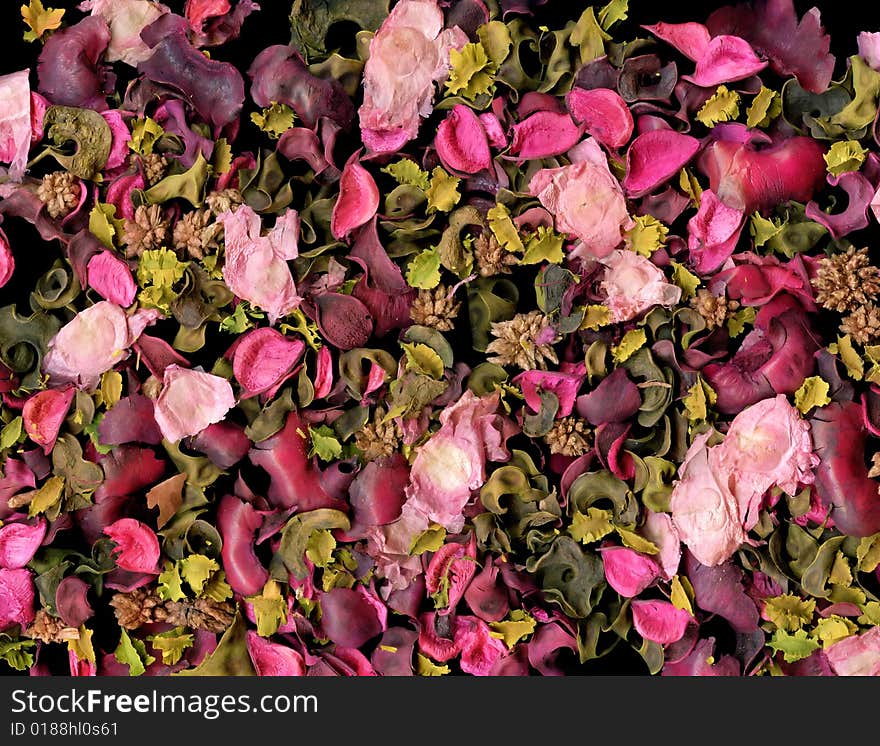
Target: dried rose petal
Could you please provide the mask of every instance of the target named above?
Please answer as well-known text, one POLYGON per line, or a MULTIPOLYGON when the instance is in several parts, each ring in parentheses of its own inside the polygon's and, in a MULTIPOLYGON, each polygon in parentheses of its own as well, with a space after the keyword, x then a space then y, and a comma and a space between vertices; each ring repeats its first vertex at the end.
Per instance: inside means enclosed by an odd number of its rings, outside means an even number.
POLYGON ((567 105, 572 118, 583 126, 588 134, 607 147, 615 149, 624 147, 632 135, 634 126, 632 114, 624 101, 615 91, 605 88, 588 89, 574 87, 567 96, 567 105))
POLYGON ((275 329, 267 327, 253 330, 241 337, 237 344, 233 358, 233 373, 246 392, 244 396, 248 397, 260 394, 271 389, 284 379, 303 355, 306 345, 301 339, 288 339, 275 329))
POLYGON ((0 527, 0 568, 14 569, 24 567, 32 558, 41 544, 46 533, 46 522, 42 517, 31 523, 10 523, 0 527))
POLYGON ((359 152, 353 154, 346 163, 341 174, 339 196, 334 206, 331 217, 331 232, 336 239, 344 239, 355 229, 368 222, 375 214, 379 204, 379 192, 375 182, 369 172, 360 164, 359 152))
POLYGON ((68 387, 64 389, 51 389, 39 392, 30 397, 25 403, 22 414, 25 430, 32 441, 43 447, 44 453, 49 454, 53 449, 61 427, 75 395, 75 389, 68 387))
POLYGON ((630 197, 638 197, 649 193, 674 176, 695 156, 700 147, 699 141, 693 137, 679 133, 673 130, 662 129, 643 133, 636 137, 627 151, 627 164, 626 175, 623 182, 624 188, 630 197))
MULTIPOLYGON (((442 163, 449 170, 466 174, 473 174, 491 167, 491 157, 486 131, 474 112, 468 107, 459 104, 454 106, 448 115, 439 125, 434 143, 442 163)), ((514 145, 516 142, 516 135, 514 135, 514 145)))
POLYGON ((175 442, 187 436, 196 434, 211 424, 220 421, 235 404, 235 398, 230 384, 226 379, 202 371, 186 369, 172 364, 165 369, 162 390, 155 402, 155 419, 165 439, 171 442, 175 442))
POLYGON ((159 543, 155 533, 147 526, 141 522, 131 518, 121 518, 104 528, 103 533, 112 539, 116 545, 113 553, 117 566, 121 569, 136 573, 149 573, 158 572, 157 567, 160 555, 159 543))
POLYGON ((513 133, 510 148, 510 153, 524 159, 538 159, 562 154, 574 146, 580 138, 581 130, 567 113, 561 113, 550 111, 538 111, 512 127, 513 133))

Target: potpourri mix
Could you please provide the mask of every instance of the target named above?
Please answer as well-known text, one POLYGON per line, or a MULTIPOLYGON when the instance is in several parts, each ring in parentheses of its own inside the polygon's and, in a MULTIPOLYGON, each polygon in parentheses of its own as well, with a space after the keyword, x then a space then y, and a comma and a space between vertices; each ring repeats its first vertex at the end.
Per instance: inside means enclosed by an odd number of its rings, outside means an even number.
POLYGON ((34 57, 0 76, 0 341, 0 669, 37 675, 585 675, 628 670, 661 675, 850 675, 880 673, 880 255, 872 239, 880 211, 880 34, 865 30, 837 60, 816 8, 799 17, 791 0, 725 6, 687 24, 637 17, 624 0, 599 5, 533 0, 295 0, 281 37, 240 66, 223 58, 263 10, 253 0, 188 0, 175 8, 144 0, 89 0, 60 10, 32 0, 3 19, 20 25, 34 57))

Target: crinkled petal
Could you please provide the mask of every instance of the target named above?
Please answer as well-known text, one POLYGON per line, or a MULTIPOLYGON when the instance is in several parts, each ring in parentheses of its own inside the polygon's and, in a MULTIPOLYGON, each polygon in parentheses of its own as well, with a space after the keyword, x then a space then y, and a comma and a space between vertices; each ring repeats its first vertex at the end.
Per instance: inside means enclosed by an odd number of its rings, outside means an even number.
POLYGON ((141 522, 131 518, 122 518, 105 527, 103 532, 116 544, 113 554, 118 567, 124 570, 137 573, 150 573, 157 572, 157 567, 160 555, 159 543, 155 533, 147 526, 141 522))
POLYGON ((182 368, 176 365, 170 365, 165 369, 162 390, 155 403, 155 419, 165 439, 173 443, 184 437, 196 434, 212 423, 219 422, 235 404, 235 398, 230 384, 226 379, 201 371, 182 368))
POLYGON ((574 87, 567 96, 567 105, 572 118, 583 126, 586 132, 606 147, 617 149, 626 145, 633 133, 634 124, 632 115, 626 104, 617 92, 606 88, 587 89, 574 87))

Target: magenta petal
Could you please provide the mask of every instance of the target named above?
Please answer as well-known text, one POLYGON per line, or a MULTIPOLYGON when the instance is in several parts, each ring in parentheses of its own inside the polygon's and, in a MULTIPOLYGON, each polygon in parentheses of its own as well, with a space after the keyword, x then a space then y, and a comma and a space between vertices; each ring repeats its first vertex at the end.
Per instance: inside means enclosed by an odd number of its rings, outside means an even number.
POLYGON ((30 397, 25 403, 22 414, 25 430, 32 441, 43 447, 44 453, 49 454, 54 446, 61 426, 66 416, 75 394, 75 389, 71 387, 63 389, 51 389, 39 392, 30 397))
POLYGON ((104 168, 107 170, 115 169, 124 164, 128 157, 129 149, 128 145, 131 139, 131 134, 120 111, 115 109, 107 111, 101 113, 110 128, 112 136, 111 150, 104 168))
POLYGON ((693 266, 699 274, 706 274, 717 270, 732 254, 739 239, 746 216, 742 211, 729 207, 719 200, 712 190, 705 190, 702 195, 699 210, 688 222, 688 245, 693 266))
POLYGON ((651 558, 627 547, 608 547, 601 550, 601 554, 604 567, 606 580, 613 589, 625 597, 632 597, 638 595, 656 580, 659 575, 659 567, 651 558))
POLYGON ((135 442, 156 445, 161 442, 162 436, 155 422, 153 415, 153 402, 148 397, 138 394, 120 399, 105 415, 98 427, 99 441, 104 444, 115 445, 135 442))
POLYGON ((0 527, 0 568, 14 569, 24 567, 32 558, 41 544, 46 533, 46 521, 39 517, 34 523, 11 523, 0 527))
POLYGON ((35 597, 31 571, 25 569, 0 569, 0 631, 15 623, 24 627, 34 619, 34 605, 35 597))
POLYGON ((580 138, 581 130, 574 122, 569 114, 550 111, 538 111, 512 127, 513 133, 510 149, 511 153, 523 159, 538 159, 562 154, 574 146, 580 138))
POLYGON ((254 630, 249 630, 246 635, 246 646, 250 657, 258 676, 306 676, 306 667, 303 657, 295 650, 285 645, 272 642, 261 637, 254 630))
POLYGON ((767 66, 768 62, 760 60, 748 42, 738 36, 722 35, 711 39, 705 53, 697 61, 694 75, 682 77, 700 87, 709 88, 722 83, 742 80, 756 74, 767 66))
POLYGON ((623 147, 629 140, 633 132, 634 124, 631 112, 626 104, 616 91, 605 88, 586 89, 574 87, 567 96, 567 105, 573 119, 584 126, 586 132, 607 147, 614 149, 623 147))
POLYGON ((510 608, 507 588, 499 579, 499 571, 490 558, 484 565, 480 572, 473 577, 466 590, 464 596, 466 603, 475 615, 487 622, 500 621, 506 616, 510 608))
POLYGON ((730 560, 715 567, 707 567, 699 563, 689 551, 686 556, 687 576, 693 587, 697 606, 707 612, 717 614, 727 620, 736 632, 750 633, 758 629, 759 613, 754 601, 746 594, 743 585, 744 572, 730 560))
POLYGON ((95 492, 95 500, 99 503, 110 497, 132 495, 155 484, 163 473, 166 466, 165 462, 157 458, 153 450, 129 445, 124 445, 112 449, 109 453, 100 457, 98 462, 104 473, 104 480, 95 492))
POLYGON ((381 634, 383 627, 375 606, 367 597, 367 592, 361 585, 358 590, 338 587, 320 595, 320 602, 322 611, 321 626, 327 638, 344 647, 358 648, 369 640, 381 634))
POLYGON ((685 56, 696 62, 705 55, 709 47, 711 37, 709 31, 703 24, 692 22, 674 24, 662 22, 657 24, 643 26, 643 28, 671 45, 685 56))
POLYGON ((715 638, 709 638, 700 641, 685 658, 665 665, 662 672, 662 676, 727 676, 731 677, 740 675, 740 665, 736 658, 730 655, 725 655, 716 660, 713 654, 715 638))
POLYGON ((338 240, 344 239, 355 229, 366 223, 375 215, 379 205, 379 191, 373 178, 359 161, 360 151, 351 156, 344 166, 340 180, 339 194, 331 215, 331 234, 338 240))
POLYGON ((333 365, 332 354, 327 346, 322 346, 317 353, 317 369, 315 375, 314 385, 315 391, 315 398, 320 399, 325 397, 330 393, 333 383, 333 365))
POLYGON ((249 332, 240 338, 233 357, 233 374, 243 388, 245 397, 253 396, 269 390, 283 379, 300 359, 305 351, 305 343, 299 339, 289 339, 273 328, 263 327, 249 332))
POLYGON ((222 498, 217 513, 217 526, 223 540, 221 554, 224 568, 228 582, 235 592, 243 596, 251 596, 259 593, 268 579, 268 573, 256 557, 254 546, 256 534, 262 524, 262 518, 252 506, 233 496, 227 495, 222 498))
POLYGON ((404 456, 398 452, 388 458, 369 462, 357 475, 349 488, 349 497, 354 513, 351 529, 348 534, 353 537, 369 527, 387 525, 399 518, 405 498, 404 490, 409 480, 409 466, 404 456))
POLYGON ((823 225, 835 239, 839 239, 851 232, 867 227, 869 223, 868 213, 874 194, 874 189, 870 181, 859 172, 846 172, 837 176, 829 175, 826 180, 831 186, 840 188, 846 193, 847 197, 846 209, 842 212, 834 214, 829 214, 822 210, 814 200, 806 205, 805 213, 806 217, 823 225))
POLYGON ((564 651, 570 651, 570 654, 577 654, 578 646, 573 635, 557 623, 549 623, 540 625, 528 645, 528 656, 530 665, 544 676, 561 676, 565 673, 559 665, 559 659, 564 651))
POLYGON ((107 300, 125 308, 133 304, 137 291, 137 286, 128 265, 120 258, 110 251, 103 251, 91 257, 87 265, 88 283, 97 293, 107 300))
POLYGON ((700 148, 700 142, 695 138, 670 130, 655 130, 641 134, 635 138, 627 152, 627 167, 623 185, 629 197, 643 196, 674 176, 690 161, 700 148))
POLYGON ((500 149, 507 147, 507 138, 503 127, 497 116, 491 112, 484 112, 478 117, 486 133, 490 146, 500 149))
POLYGON ((473 174, 489 168, 491 164, 491 156, 486 132, 480 120, 470 107, 456 104, 439 126, 434 144, 442 163, 447 170, 468 174, 473 174))
POLYGON ((89 584, 75 576, 68 576, 61 581, 56 589, 55 604, 61 618, 65 625, 72 627, 78 627, 93 616, 94 612, 88 601, 89 584))
POLYGON ((6 234, 0 228, 0 288, 7 284, 13 275, 15 268, 15 260, 6 234))
POLYGON ((460 665, 463 672, 476 676, 489 676, 495 663, 507 652, 507 648, 502 641, 492 636, 489 626, 478 617, 460 616, 455 619, 455 640, 461 651, 460 665))
POLYGON ((629 378, 625 369, 619 366, 609 375, 592 391, 577 398, 577 408, 578 414, 592 424, 597 425, 610 422, 625 422, 637 412, 642 402, 639 390, 635 383, 629 378))
POLYGON ((631 605, 633 620, 633 624, 637 632, 645 639, 664 645, 676 642, 682 638, 688 624, 693 618, 687 611, 678 608, 668 601, 635 599, 631 605))
POLYGON ((105 527, 103 532, 113 540, 117 547, 113 551, 118 568, 135 573, 151 573, 156 572, 160 553, 159 543, 155 533, 147 526, 141 522, 131 518, 122 518, 105 527))
POLYGON ((426 588, 429 594, 437 593, 443 585, 448 590, 448 605, 438 612, 442 615, 454 611, 459 601, 464 594, 476 570, 476 553, 474 541, 468 546, 453 542, 446 544, 434 553, 426 571, 426 588))
POLYGON ((513 383, 521 388, 525 401, 532 411, 537 412, 541 410, 540 392, 551 392, 557 396, 559 402, 558 417, 567 417, 572 413, 577 393, 586 377, 586 370, 582 366, 574 372, 532 370, 523 372, 513 379, 513 383))

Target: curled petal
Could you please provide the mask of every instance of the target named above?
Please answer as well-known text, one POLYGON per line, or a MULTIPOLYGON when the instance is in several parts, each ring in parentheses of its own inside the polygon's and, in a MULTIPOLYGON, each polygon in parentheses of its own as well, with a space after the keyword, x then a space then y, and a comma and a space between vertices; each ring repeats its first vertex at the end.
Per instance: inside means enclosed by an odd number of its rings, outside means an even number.
POLYGON ((634 124, 630 110, 617 92, 606 88, 587 89, 574 87, 567 96, 568 108, 574 121, 583 125, 587 133, 607 147, 615 149, 623 147, 632 136, 634 124))
POLYGON ((628 376, 624 368, 618 367, 609 375, 592 391, 577 398, 577 408, 578 414, 592 424, 597 425, 610 422, 625 422, 637 412, 642 402, 638 387, 628 376))
POLYGON ((452 612, 464 594, 476 570, 475 545, 467 546, 453 542, 444 545, 437 551, 433 555, 426 571, 426 590, 432 594, 439 592, 442 583, 448 590, 448 605, 440 614, 452 612))
POLYGON ((834 239, 839 239, 851 232, 867 227, 869 223, 868 213, 874 194, 874 189, 870 181, 858 172, 846 172, 837 176, 829 175, 826 182, 833 187, 839 187, 846 195, 846 209, 839 213, 830 214, 821 209, 816 201, 811 201, 806 205, 805 212, 806 217, 819 223, 826 228, 834 239))
POLYGON ((694 74, 683 78, 701 87, 708 88, 722 83, 742 80, 755 74, 767 67, 768 62, 760 60, 748 42, 738 36, 722 35, 711 39, 704 53, 697 61, 694 74))
POLYGON ((79 627, 92 617, 94 612, 88 601, 88 591, 90 587, 86 582, 75 576, 68 576, 61 581, 56 589, 55 604, 59 614, 64 624, 70 627, 79 627))
POLYGON ((317 355, 317 369, 314 383, 316 399, 325 398, 330 392, 333 385, 333 364, 332 355, 328 347, 322 346, 317 355))
MULTIPOLYGON (((10 164, 9 175, 13 181, 19 181, 24 174, 32 139, 31 98, 28 70, 16 72, 0 76, 0 162, 10 164)), ((2 258, 0 258, 0 287, 3 283, 2 258)))
POLYGON ((643 26, 643 28, 671 45, 689 59, 696 62, 707 53, 711 38, 709 31, 703 24, 692 22, 674 24, 661 22, 654 25, 643 26))
POLYGON ((489 626, 482 620, 476 617, 458 616, 455 621, 455 640, 461 651, 460 665, 463 672, 476 676, 489 676, 496 662, 508 651, 502 641, 492 636, 489 626))
POLYGON ((103 532, 117 545, 113 551, 117 566, 122 569, 135 573, 152 573, 157 571, 157 566, 160 555, 159 543, 155 533, 147 526, 141 522, 131 518, 121 518, 104 528, 103 532))
POLYGON ((389 458, 369 462, 356 476, 349 489, 349 498, 354 511, 354 517, 349 535, 355 536, 360 528, 387 525, 399 518, 405 498, 405 488, 409 480, 409 466, 403 454, 395 453, 389 458))
POLYGON ((700 146, 698 139, 674 131, 661 129, 643 133, 636 137, 627 152, 627 164, 626 175, 623 182, 624 188, 629 196, 638 197, 647 194, 677 174, 696 154, 700 146))
MULTIPOLYGON (((491 167, 491 156, 486 132, 481 121, 469 107, 458 104, 454 106, 448 115, 439 125, 434 143, 442 163, 448 170, 468 174, 473 174, 491 167)), ((515 134, 513 143, 517 143, 515 134)))
POLYGON ((507 137, 500 121, 494 113, 490 112, 485 112, 479 115, 479 119, 483 126, 490 146, 500 149, 507 147, 507 137))
POLYGON ((379 203, 379 191, 373 178, 358 160, 359 153, 355 153, 349 159, 343 169, 340 179, 340 191, 331 216, 331 231, 335 239, 344 239, 355 229, 368 222, 376 213, 379 203))
POLYGON ((320 599, 322 611, 321 626, 327 638, 339 645, 346 647, 357 648, 382 633, 384 627, 374 601, 368 599, 368 591, 359 585, 357 590, 339 587, 321 595, 320 599))
POLYGON ((301 358, 305 350, 305 343, 300 339, 289 339, 273 328, 263 327, 252 331, 241 337, 235 349, 233 360, 233 373, 245 391, 245 396, 253 396, 272 389, 283 380, 301 358))
POLYGON ((658 564, 649 557, 626 547, 608 547, 603 549, 601 553, 606 579, 613 589, 625 597, 632 597, 638 595, 657 579, 659 572, 658 564))
POLYGON ((23 567, 31 560, 44 539, 47 527, 45 519, 39 518, 34 523, 10 523, 0 527, 0 568, 14 569, 23 567))
POLYGON ((36 393, 28 399, 23 408, 22 415, 26 432, 32 441, 43 447, 44 453, 49 454, 53 449, 61 427, 75 394, 75 389, 68 387, 64 389, 50 389, 36 393))
POLYGON ((368 309, 358 298, 338 293, 325 293, 317 297, 318 315, 317 324, 323 336, 338 349, 347 350, 362 346, 369 340, 374 328, 373 318, 368 309))
POLYGON ((252 506, 233 496, 227 495, 222 498, 217 513, 217 526, 223 540, 221 554, 224 568, 228 582, 235 592, 243 596, 258 595, 268 579, 269 575, 256 556, 254 549, 256 534, 262 524, 262 518, 252 506))
POLYGON ((705 190, 702 195, 698 212, 688 221, 688 244, 693 265, 698 273, 705 274, 716 270, 733 254, 745 221, 745 212, 726 206, 711 190, 705 190))
POLYGON ((573 121, 569 114, 550 111, 538 111, 512 127, 513 133, 510 149, 511 154, 516 155, 523 159, 538 159, 562 154, 574 146, 580 138, 581 130, 573 121))
POLYGON ((13 275, 15 268, 15 262, 13 253, 5 233, 0 228, 0 288, 7 284, 13 275))
POLYGON ((512 382, 521 388, 526 402, 531 409, 536 412, 541 410, 540 392, 551 392, 556 395, 559 402, 557 417, 567 417, 572 413, 577 393, 586 377, 586 370, 581 367, 571 372, 557 371, 542 371, 538 370, 526 371, 516 377, 512 382))

